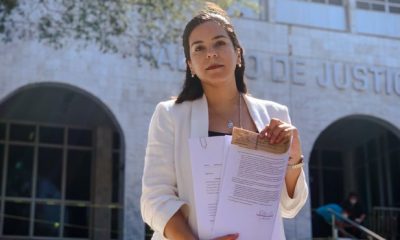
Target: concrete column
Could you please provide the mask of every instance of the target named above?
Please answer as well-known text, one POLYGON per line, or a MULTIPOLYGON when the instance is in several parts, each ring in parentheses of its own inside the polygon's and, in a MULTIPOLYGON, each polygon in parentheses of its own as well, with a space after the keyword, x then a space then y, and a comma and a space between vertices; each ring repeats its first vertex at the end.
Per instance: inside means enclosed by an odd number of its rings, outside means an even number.
MULTIPOLYGON (((364 170, 365 176, 369 176, 370 172, 369 168, 370 164, 370 160, 368 155, 367 144, 368 143, 364 143, 363 146, 363 155, 364 157, 363 162, 365 163, 365 167, 364 170)), ((371 183, 371 179, 368 177, 366 177, 365 182, 367 199, 366 200, 366 205, 367 207, 372 206, 372 202, 371 183)))
POLYGON ((379 206, 384 206, 385 204, 385 190, 383 172, 383 165, 382 161, 383 161, 381 140, 381 136, 379 136, 374 139, 374 140, 377 151, 376 162, 377 160, 377 167, 376 171, 377 171, 378 178, 379 184, 378 182, 379 190, 379 200, 380 198, 379 206))
POLYGON ((346 16, 347 30, 352 33, 357 33, 355 15, 355 11, 357 10, 356 5, 356 0, 349 0, 345 1, 346 12, 346 16))
POLYGON ((265 20, 272 23, 275 22, 275 1, 277 0, 260 0, 260 16, 262 20, 265 20))
POLYGON ((111 225, 111 210, 106 206, 111 203, 112 191, 112 130, 107 127, 98 127, 96 130, 96 140, 94 168, 94 203, 96 207, 93 208, 93 239, 100 240, 106 240, 110 239, 111 225))
MULTIPOLYGON (((319 193, 318 200, 319 198, 319 203, 321 206, 324 202, 324 195, 323 178, 322 161, 323 160, 322 157, 323 151, 322 149, 318 149, 317 152, 317 159, 318 173, 317 171, 318 177, 318 181, 319 179, 318 186, 319 193)), ((308 197, 311 197, 311 192, 310 190, 310 196, 308 197)))
POLYGON ((388 138, 388 133, 386 130, 383 134, 383 147, 382 151, 383 157, 383 162, 385 169, 385 173, 387 190, 387 202, 386 202, 389 206, 393 206, 393 194, 392 194, 395 190, 392 186, 392 179, 391 172, 392 174, 391 167, 391 159, 390 157, 391 149, 389 149, 388 138))

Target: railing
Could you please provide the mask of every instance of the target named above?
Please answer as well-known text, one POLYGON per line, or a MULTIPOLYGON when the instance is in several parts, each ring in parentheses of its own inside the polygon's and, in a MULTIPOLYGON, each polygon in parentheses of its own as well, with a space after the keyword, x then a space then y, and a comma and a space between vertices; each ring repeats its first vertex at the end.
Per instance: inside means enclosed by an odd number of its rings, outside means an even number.
POLYGON ((376 232, 390 240, 400 239, 400 208, 386 207, 374 207, 371 215, 369 218, 369 224, 371 228, 376 232))
POLYGON ((338 239, 338 233, 339 229, 337 226, 336 222, 336 218, 337 218, 341 221, 344 222, 349 225, 356 228, 361 231, 365 233, 368 237, 368 239, 375 239, 380 240, 384 240, 386 239, 365 227, 343 216, 339 213, 331 209, 328 209, 332 216, 332 238, 334 239, 338 239))

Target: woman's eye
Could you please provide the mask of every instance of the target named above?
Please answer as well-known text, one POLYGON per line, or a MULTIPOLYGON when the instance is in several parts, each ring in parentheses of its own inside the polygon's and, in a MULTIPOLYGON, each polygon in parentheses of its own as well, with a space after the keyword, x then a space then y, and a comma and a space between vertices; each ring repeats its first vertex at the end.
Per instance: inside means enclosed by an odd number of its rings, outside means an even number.
POLYGON ((196 52, 201 51, 205 48, 201 46, 196 46, 198 47, 195 47, 194 51, 196 52))
POLYGON ((218 46, 223 46, 227 44, 223 41, 217 41, 215 45, 218 46))

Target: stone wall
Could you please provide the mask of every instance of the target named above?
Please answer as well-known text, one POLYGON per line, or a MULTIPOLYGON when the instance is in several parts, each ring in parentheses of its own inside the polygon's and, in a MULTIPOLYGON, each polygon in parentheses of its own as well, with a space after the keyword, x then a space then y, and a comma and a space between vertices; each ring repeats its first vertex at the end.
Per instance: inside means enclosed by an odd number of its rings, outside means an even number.
MULTIPOLYGON (((239 37, 245 49, 249 90, 252 95, 286 104, 289 108, 293 124, 298 127, 301 133, 305 158, 308 159, 314 143, 319 134, 332 123, 341 118, 356 114, 372 116, 386 121, 400 129, 400 41, 396 39, 362 35, 346 32, 325 30, 282 24, 275 24, 262 21, 241 19, 234 21, 239 37)), ((144 233, 139 207, 139 200, 141 189, 141 179, 148 124, 155 106, 159 102, 179 93, 184 75, 182 68, 183 59, 179 47, 171 46, 162 50, 159 55, 160 68, 154 69, 145 65, 141 66, 132 58, 101 54, 94 48, 78 51, 72 46, 55 51, 35 42, 17 42, 0 46, 0 102, 4 102, 14 92, 27 85, 47 82, 67 84, 83 90, 105 105, 118 122, 123 134, 125 155, 124 240, 143 239, 144 233)), ((309 201, 297 218, 284 222, 288 239, 311 239, 311 211, 309 201)), ((308 175, 307 164, 305 170, 308 175)))

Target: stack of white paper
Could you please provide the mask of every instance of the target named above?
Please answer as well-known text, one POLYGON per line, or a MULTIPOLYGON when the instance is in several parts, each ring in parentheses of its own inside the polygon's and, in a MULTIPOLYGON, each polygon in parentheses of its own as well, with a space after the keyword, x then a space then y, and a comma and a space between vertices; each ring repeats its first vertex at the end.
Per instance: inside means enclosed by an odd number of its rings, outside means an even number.
POLYGON ((200 239, 210 239, 228 234, 239 233, 241 239, 263 240, 271 239, 273 228, 279 205, 280 195, 287 165, 288 153, 280 154, 248 149, 231 144, 232 136, 222 136, 220 137, 211 137, 197 138, 189 140, 194 188, 195 200, 195 207, 197 215, 198 233, 200 239))

